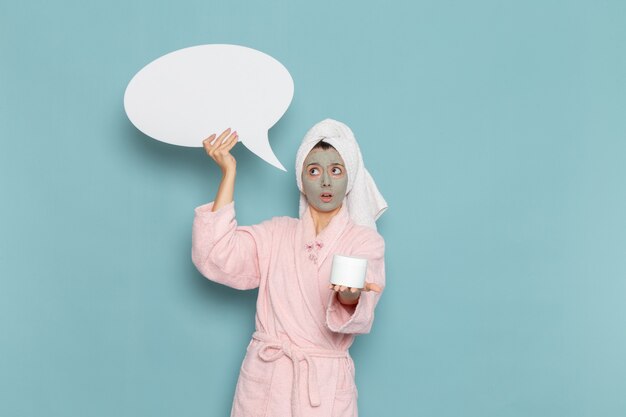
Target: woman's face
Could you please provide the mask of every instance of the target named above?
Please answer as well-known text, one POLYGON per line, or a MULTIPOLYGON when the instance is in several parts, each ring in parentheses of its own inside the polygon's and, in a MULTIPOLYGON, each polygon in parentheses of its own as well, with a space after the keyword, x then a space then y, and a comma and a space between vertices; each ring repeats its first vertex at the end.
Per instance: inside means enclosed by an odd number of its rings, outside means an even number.
POLYGON ((325 149, 318 148, 310 151, 303 164, 302 179, 303 191, 309 204, 318 211, 325 212, 329 212, 338 209, 341 205, 345 196, 347 187, 348 179, 343 160, 337 150, 333 148, 325 149))

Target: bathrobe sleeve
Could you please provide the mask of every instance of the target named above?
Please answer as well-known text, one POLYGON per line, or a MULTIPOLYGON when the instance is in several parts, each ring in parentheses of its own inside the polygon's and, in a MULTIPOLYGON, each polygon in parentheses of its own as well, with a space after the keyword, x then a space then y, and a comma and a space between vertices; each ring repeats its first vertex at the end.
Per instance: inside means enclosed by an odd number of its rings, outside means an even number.
MULTIPOLYGON (((335 292, 331 291, 326 317, 326 324, 331 331, 339 333, 354 334, 362 334, 369 333, 373 324, 375 308, 382 293, 377 293, 373 291, 362 291, 356 306, 346 306, 340 303, 335 292)), ((366 282, 375 283, 384 289, 385 283, 384 250, 385 245, 382 236, 372 229, 367 229, 362 240, 358 240, 351 255, 368 259, 366 278, 366 282)))
POLYGON ((259 259, 267 248, 271 239, 272 220, 253 226, 238 226, 235 217, 234 201, 212 213, 213 202, 196 207, 192 231, 192 261, 200 273, 210 280, 241 290, 257 288, 260 283, 260 272, 259 259))

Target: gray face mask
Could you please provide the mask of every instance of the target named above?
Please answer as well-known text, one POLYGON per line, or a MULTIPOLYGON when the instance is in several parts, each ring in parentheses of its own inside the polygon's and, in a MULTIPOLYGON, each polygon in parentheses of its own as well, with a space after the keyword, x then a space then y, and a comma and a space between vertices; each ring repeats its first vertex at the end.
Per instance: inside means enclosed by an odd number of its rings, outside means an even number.
POLYGON ((343 159, 336 149, 332 148, 325 150, 319 148, 311 151, 307 156, 303 164, 302 177, 302 181, 303 191, 310 206, 321 212, 330 212, 340 207, 345 196, 348 182, 348 176, 343 159))

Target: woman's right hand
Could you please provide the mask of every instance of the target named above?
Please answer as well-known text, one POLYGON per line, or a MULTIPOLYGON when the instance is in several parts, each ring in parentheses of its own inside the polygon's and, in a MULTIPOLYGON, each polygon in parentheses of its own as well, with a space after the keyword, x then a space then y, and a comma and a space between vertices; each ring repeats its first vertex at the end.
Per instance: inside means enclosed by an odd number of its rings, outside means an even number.
POLYGON ((211 135, 203 141, 203 145, 206 152, 217 164, 221 169, 223 174, 230 172, 234 173, 236 169, 236 159, 230 154, 230 150, 234 147, 238 140, 238 135, 236 131, 231 132, 230 127, 220 134, 215 140, 216 134, 211 135))

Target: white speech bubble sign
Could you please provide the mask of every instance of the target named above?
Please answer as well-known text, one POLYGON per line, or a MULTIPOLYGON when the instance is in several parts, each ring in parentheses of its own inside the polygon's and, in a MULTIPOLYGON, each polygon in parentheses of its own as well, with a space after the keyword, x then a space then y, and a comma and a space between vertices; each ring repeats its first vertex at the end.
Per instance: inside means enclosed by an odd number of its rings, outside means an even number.
POLYGON ((171 144, 190 147, 202 147, 202 141, 212 133, 220 133, 229 127, 238 132, 240 140, 249 150, 273 166, 286 171, 272 150, 268 138, 268 131, 282 116, 290 105, 294 91, 293 80, 286 68, 274 58, 257 50, 243 46, 226 44, 208 44, 185 48, 161 56, 144 67, 129 82, 124 95, 124 105, 126 113, 132 123, 141 131, 152 138, 171 144))

